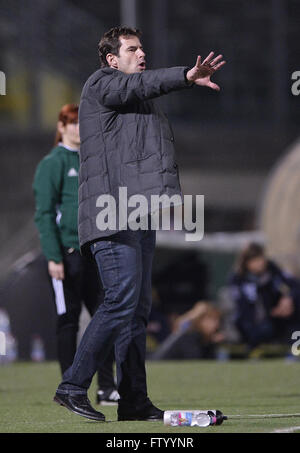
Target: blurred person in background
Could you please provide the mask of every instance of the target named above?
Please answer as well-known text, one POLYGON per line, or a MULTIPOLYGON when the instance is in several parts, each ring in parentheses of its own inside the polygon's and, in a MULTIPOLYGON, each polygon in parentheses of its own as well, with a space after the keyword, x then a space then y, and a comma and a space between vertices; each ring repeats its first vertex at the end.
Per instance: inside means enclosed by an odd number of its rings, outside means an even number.
POLYGON ((221 312, 208 301, 199 301, 189 310, 175 320, 173 327, 173 333, 183 333, 183 336, 176 343, 167 358, 172 359, 184 359, 207 358, 211 359, 216 357, 215 347, 225 340, 224 335, 221 330, 221 312))
POLYGON ((235 272, 230 276, 230 285, 232 292, 232 297, 235 303, 235 322, 243 340, 247 343, 249 353, 260 344, 272 342, 290 342, 293 330, 300 330, 300 281, 282 270, 271 260, 267 258, 263 246, 251 242, 238 256, 235 272))
MULTIPOLYGON (((78 203, 78 183, 79 157, 78 153, 80 142, 77 104, 67 104, 62 107, 59 113, 54 147, 48 155, 44 157, 37 167, 33 185, 36 204, 35 222, 39 231, 42 250, 48 262, 48 271, 52 281, 55 297, 57 313, 57 340, 58 358, 62 375, 72 363, 76 350, 79 319, 83 301, 91 317, 103 300, 103 292, 101 283, 95 263, 80 254, 77 227, 78 203)), ((119 396, 116 390, 113 374, 113 366, 114 354, 112 349, 107 359, 98 370, 98 381, 97 402, 101 404, 116 404, 119 396)))
POLYGON ((157 349, 151 356, 152 359, 187 359, 216 358, 216 347, 226 339, 221 329, 221 320, 222 316, 221 311, 208 301, 199 301, 193 305, 193 307, 182 315, 176 317, 172 324, 172 332, 157 349))

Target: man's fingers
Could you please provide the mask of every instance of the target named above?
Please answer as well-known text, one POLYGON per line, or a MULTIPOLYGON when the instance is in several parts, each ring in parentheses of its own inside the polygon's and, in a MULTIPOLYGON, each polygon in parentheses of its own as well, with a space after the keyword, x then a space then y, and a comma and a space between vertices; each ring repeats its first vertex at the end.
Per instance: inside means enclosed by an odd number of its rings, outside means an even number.
POLYGON ((210 63, 211 66, 217 65, 215 64, 219 61, 223 58, 223 57, 222 53, 221 55, 220 53, 218 56, 213 59, 210 63))
POLYGON ((198 69, 201 65, 201 57, 202 56, 198 55, 196 63, 196 67, 198 67, 198 69))
POLYGON ((225 60, 221 61, 219 60, 222 60, 223 56, 224 55, 220 54, 217 57, 213 58, 214 54, 214 53, 212 50, 209 54, 201 64, 201 57, 199 54, 197 58, 196 65, 195 65, 199 70, 200 68, 200 67, 204 65, 214 70, 215 71, 222 67, 226 62, 225 60))
POLYGON ((206 85, 209 87, 213 89, 213 90, 220 91, 220 87, 216 84, 212 82, 210 82, 206 85))
POLYGON ((209 63, 212 58, 214 54, 214 53, 212 50, 203 62, 202 64, 206 64, 209 63))
POLYGON ((221 68, 226 62, 225 60, 212 67, 214 70, 215 71, 221 68))

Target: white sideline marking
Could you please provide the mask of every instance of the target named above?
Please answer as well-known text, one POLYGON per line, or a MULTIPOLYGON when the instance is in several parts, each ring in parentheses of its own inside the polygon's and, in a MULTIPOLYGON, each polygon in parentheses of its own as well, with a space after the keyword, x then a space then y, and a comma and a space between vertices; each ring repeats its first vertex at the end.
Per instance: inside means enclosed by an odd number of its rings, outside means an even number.
POLYGON ((292 427, 280 429, 277 429, 270 432, 272 433, 291 433, 295 431, 300 430, 300 426, 294 426, 292 427))
POLYGON ((230 415, 224 414, 228 416, 228 419, 238 419, 257 418, 285 418, 300 417, 300 413, 293 413, 291 414, 252 414, 236 415, 238 414, 232 415, 230 415))

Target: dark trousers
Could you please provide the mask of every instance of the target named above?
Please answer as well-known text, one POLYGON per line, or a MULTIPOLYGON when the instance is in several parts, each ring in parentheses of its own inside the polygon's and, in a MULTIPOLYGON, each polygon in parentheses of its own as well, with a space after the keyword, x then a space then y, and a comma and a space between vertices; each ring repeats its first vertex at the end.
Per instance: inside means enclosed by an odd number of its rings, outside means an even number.
MULTIPOLYGON (((94 262, 82 256, 79 251, 72 249, 64 249, 63 254, 63 259, 65 274, 65 278, 62 283, 63 287, 63 295, 57 293, 57 287, 55 287, 57 311, 66 311, 58 315, 57 322, 57 340, 58 358, 62 374, 72 365, 76 351, 77 343, 77 337, 79 325, 79 319, 83 302, 86 307, 90 315, 93 316, 99 305, 103 302, 104 294, 100 281, 97 268, 94 262)), ((104 389, 115 388, 113 373, 114 348, 112 347, 106 359, 101 365, 97 367, 98 373, 98 384, 99 388, 104 389)))
POLYGON ((86 393, 99 363, 104 363, 114 342, 117 368, 118 388, 120 399, 119 404, 133 403, 137 405, 142 404, 147 398, 147 390, 145 365, 146 343, 146 328, 151 308, 152 295, 151 278, 152 263, 155 246, 155 231, 136 231, 126 230, 118 233, 105 240, 100 240, 93 244, 91 248, 98 266, 105 293, 104 303, 100 305, 87 328, 76 353, 73 364, 64 374, 62 383, 58 386, 58 392, 65 393, 86 393))

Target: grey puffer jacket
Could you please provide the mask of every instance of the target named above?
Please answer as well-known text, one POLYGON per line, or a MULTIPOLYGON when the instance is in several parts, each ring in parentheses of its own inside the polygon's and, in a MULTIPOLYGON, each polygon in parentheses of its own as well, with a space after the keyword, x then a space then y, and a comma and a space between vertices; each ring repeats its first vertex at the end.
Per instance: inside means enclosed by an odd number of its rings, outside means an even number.
POLYGON ((112 68, 103 68, 92 74, 85 84, 82 92, 79 111, 79 117, 81 144, 80 149, 79 196, 78 228, 80 245, 83 252, 91 242, 98 238, 113 234, 118 231, 118 226, 105 231, 100 231, 95 222, 100 209, 97 205, 98 195, 109 194, 115 198, 118 208, 119 187, 127 187, 128 199, 131 195, 140 194, 145 196, 150 204, 151 195, 181 195, 181 191, 174 151, 174 136, 166 117, 152 99, 174 91, 190 87, 186 77, 187 67, 174 67, 165 69, 151 70, 129 75, 112 68))

